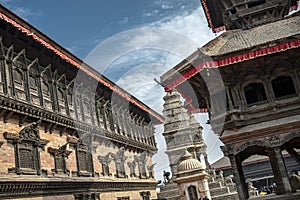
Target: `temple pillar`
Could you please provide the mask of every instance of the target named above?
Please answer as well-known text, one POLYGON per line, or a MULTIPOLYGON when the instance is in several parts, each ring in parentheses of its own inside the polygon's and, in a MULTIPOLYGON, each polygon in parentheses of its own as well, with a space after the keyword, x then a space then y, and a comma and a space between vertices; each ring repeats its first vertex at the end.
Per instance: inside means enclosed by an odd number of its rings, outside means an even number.
POLYGON ((277 186, 276 190, 276 194, 278 194, 278 195, 292 192, 291 186, 289 180, 289 179, 286 168, 281 151, 280 147, 276 147, 269 150, 268 151, 269 156, 273 172, 275 181, 277 186))
POLYGON ((300 155, 291 147, 287 145, 284 146, 286 151, 291 155, 298 164, 300 167, 300 155))
POLYGON ((249 198, 248 189, 246 184, 241 161, 239 155, 235 155, 231 154, 229 156, 233 171, 233 174, 235 178, 235 182, 239 198, 239 200, 245 200, 249 198))
POLYGON ((233 110, 233 103, 231 98, 230 89, 227 85, 226 88, 226 94, 228 102, 229 110, 233 110))

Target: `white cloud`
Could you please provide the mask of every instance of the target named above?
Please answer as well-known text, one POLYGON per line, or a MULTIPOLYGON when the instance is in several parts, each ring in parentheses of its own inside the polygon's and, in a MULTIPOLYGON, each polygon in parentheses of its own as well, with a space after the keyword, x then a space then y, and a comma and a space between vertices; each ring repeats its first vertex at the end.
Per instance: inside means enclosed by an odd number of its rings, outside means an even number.
POLYGON ((123 19, 119 21, 119 24, 124 25, 128 23, 129 21, 129 17, 124 17, 123 19))
MULTIPOLYGON (((191 54, 199 47, 203 45, 213 38, 214 34, 209 29, 203 12, 200 8, 193 11, 185 11, 177 16, 172 16, 151 24, 139 29, 135 29, 121 33, 103 42, 91 52, 85 61, 105 75, 111 73, 118 77, 115 81, 121 87, 156 111, 161 113, 163 108, 163 97, 165 94, 163 88, 154 81, 155 77, 158 81, 161 75, 191 54)), ((154 156, 153 161, 157 163, 155 170, 157 178, 161 178, 162 170, 169 170, 168 161, 164 152, 166 148, 163 136, 161 134, 162 130, 161 128, 156 131, 156 139, 159 149, 158 154, 154 156)), ((209 126, 205 126, 206 139, 210 161, 215 161, 221 155, 219 147, 220 143, 215 142, 217 138, 210 130, 209 126)), ((144 16, 154 16, 159 11, 144 12, 144 16)), ((201 125, 205 125, 207 119, 201 117, 201 125)))
POLYGON ((0 0, 1 5, 2 4, 11 10, 17 15, 21 17, 22 19, 27 20, 28 20, 29 17, 36 16, 40 16, 41 14, 41 12, 34 12, 31 10, 25 7, 21 6, 17 6, 17 4, 16 3, 20 1, 18 0, 0 0))

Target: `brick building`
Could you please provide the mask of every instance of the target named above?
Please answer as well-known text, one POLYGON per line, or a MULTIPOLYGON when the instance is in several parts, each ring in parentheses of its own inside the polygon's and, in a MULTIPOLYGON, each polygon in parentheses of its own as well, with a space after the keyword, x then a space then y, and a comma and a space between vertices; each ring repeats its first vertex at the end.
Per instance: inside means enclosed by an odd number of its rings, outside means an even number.
POLYGON ((141 199, 156 199, 156 183, 153 172, 152 156, 157 150, 154 135, 154 125, 163 121, 163 117, 152 110, 89 66, 32 26, 2 6, 0 6, 0 151, 0 198, 21 199, 25 198, 34 199, 114 199, 118 200, 141 199))

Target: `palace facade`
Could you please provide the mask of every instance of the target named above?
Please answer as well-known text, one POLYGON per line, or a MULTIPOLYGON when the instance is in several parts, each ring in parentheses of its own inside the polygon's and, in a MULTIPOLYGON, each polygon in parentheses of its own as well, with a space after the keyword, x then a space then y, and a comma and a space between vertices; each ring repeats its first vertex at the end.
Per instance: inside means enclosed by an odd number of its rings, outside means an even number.
POLYGON ((2 6, 0 6, 0 151, 0 199, 7 199, 81 199, 111 199, 120 200, 139 199, 143 200, 156 199, 156 182, 153 169, 152 156, 157 150, 154 135, 154 125, 163 122, 163 117, 129 94, 32 26, 2 6))

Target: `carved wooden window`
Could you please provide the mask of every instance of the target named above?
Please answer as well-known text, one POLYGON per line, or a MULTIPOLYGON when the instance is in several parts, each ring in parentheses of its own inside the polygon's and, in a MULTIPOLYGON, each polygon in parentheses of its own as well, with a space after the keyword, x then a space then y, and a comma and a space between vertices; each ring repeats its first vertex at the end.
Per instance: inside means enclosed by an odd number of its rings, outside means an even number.
POLYGON ((110 154, 112 153, 109 153, 105 156, 98 156, 98 160, 99 160, 102 166, 102 172, 101 174, 105 176, 110 176, 111 174, 109 170, 109 165, 112 159, 111 157, 110 159, 110 154))
POLYGON ((35 150, 31 144, 25 144, 27 143, 23 144, 22 143, 22 147, 20 147, 18 152, 19 162, 20 168, 25 169, 31 169, 36 170, 37 168, 36 164, 34 163, 38 162, 36 160, 36 154, 35 150))
POLYGON ((102 162, 102 174, 105 176, 109 176, 110 175, 109 168, 109 164, 106 162, 102 162))
POLYGON ((44 81, 42 81, 42 89, 44 96, 49 98, 50 96, 50 89, 48 83, 47 83, 44 81))
POLYGON ((245 96, 246 98, 247 104, 251 104, 264 101, 267 100, 265 91, 264 87, 262 83, 254 83, 247 85, 244 89, 245 96))
POLYGON ((76 147, 76 152, 77 164, 78 176, 91 176, 92 168, 92 158, 91 154, 86 146, 81 142, 79 142, 76 147))
POLYGON ((65 161, 63 157, 61 156, 56 156, 55 159, 55 167, 57 171, 65 171, 66 167, 65 166, 65 161))
POLYGON ((64 95, 62 90, 60 89, 57 90, 57 95, 58 99, 60 102, 64 102, 64 95))
POLYGON ((289 76, 280 76, 273 80, 272 81, 272 85, 275 97, 275 98, 279 98, 282 97, 296 94, 296 91, 293 82, 292 78, 289 76))
POLYGON ((71 91, 70 93, 69 91, 67 96, 68 100, 68 104, 72 106, 73 104, 73 100, 71 91))
POLYGON ((103 105, 100 109, 101 112, 100 113, 102 117, 103 123, 104 128, 107 129, 107 119, 106 115, 105 108, 103 105))
POLYGON ((130 170, 130 177, 135 177, 136 176, 135 172, 136 162, 134 161, 130 162, 127 163, 127 164, 130 170))
POLYGON ((67 145, 64 145, 58 148, 50 147, 48 148, 48 152, 53 156, 54 160, 55 169, 52 169, 52 173, 68 173, 68 171, 66 167, 66 159, 69 155, 72 152, 66 149, 67 145))
POLYGON ((14 69, 16 70, 13 70, 14 80, 15 82, 21 85, 23 84, 23 76, 22 72, 18 69, 14 69))
POLYGON ((127 156, 124 155, 125 151, 123 147, 121 147, 119 151, 115 154, 111 154, 111 155, 115 162, 116 171, 116 175, 118 178, 122 178, 126 177, 124 164, 126 159, 127 159, 127 156))
POLYGON ((139 172, 139 177, 142 179, 147 178, 145 163, 146 163, 146 153, 144 152, 139 156, 135 156, 135 162, 137 163, 139 172))
POLYGON ((4 132, 4 136, 8 141, 8 142, 13 144, 15 149, 15 168, 9 168, 9 172, 20 174, 41 174, 40 167, 40 157, 38 148, 43 148, 49 141, 42 139, 40 139, 38 126, 39 122, 30 124, 21 130, 19 134, 4 132))
POLYGON ((86 151, 78 150, 78 164, 80 171, 88 171, 87 163, 88 161, 87 157, 87 153, 86 151))
POLYGON ((188 192, 189 200, 198 200, 198 196, 196 187, 194 186, 190 186, 187 188, 188 192))

